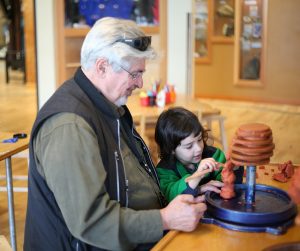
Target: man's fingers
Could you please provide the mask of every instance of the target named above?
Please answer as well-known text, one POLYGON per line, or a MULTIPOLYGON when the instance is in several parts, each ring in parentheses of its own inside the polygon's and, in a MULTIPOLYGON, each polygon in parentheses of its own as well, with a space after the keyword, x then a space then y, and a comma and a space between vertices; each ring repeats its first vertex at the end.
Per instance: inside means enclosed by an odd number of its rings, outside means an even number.
POLYGON ((195 197, 195 202, 198 203, 205 202, 205 195, 202 195, 195 197))
POLYGON ((205 203, 199 203, 195 204, 195 205, 199 213, 200 212, 202 213, 207 210, 207 207, 205 203))

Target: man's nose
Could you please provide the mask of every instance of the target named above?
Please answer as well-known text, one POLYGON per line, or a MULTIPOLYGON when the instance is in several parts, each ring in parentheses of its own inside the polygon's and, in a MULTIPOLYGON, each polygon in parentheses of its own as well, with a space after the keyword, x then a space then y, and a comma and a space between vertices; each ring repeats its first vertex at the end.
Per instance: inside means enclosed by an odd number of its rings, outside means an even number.
POLYGON ((141 77, 138 79, 137 79, 135 84, 136 88, 142 88, 143 86, 143 78, 141 77))

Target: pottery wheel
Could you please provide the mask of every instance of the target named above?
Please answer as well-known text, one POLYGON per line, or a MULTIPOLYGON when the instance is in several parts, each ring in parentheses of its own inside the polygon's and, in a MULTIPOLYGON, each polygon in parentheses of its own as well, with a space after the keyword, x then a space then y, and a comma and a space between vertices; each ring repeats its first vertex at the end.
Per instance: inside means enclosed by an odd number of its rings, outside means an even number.
POLYGON ((248 187, 244 184, 240 184, 235 186, 236 196, 230 200, 226 200, 220 197, 218 193, 210 192, 206 193, 206 200, 208 209, 207 211, 206 220, 204 216, 203 222, 208 223, 214 223, 223 227, 235 230, 251 232, 269 232, 275 234, 280 234, 284 232, 286 226, 292 224, 297 212, 297 208, 285 191, 274 187, 263 185, 255 185, 255 202, 250 206, 245 203, 245 192, 248 187))

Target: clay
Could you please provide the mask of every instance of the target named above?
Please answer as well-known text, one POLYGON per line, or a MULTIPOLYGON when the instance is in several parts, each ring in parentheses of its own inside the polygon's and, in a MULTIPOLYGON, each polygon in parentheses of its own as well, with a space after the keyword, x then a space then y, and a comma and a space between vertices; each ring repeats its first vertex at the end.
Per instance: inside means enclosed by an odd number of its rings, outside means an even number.
POLYGON ((250 124, 245 124, 239 127, 237 131, 237 134, 242 137, 249 137, 266 138, 268 137, 273 134, 271 130, 267 125, 258 123, 248 123, 250 124))
POLYGON ((230 199, 234 197, 235 195, 234 187, 235 175, 233 171, 234 165, 231 161, 230 158, 230 156, 227 156, 227 160, 226 163, 225 163, 221 173, 222 180, 224 184, 224 185, 221 189, 221 191, 220 196, 225 199, 230 199))
POLYGON ((294 168, 295 168, 291 161, 289 159, 289 161, 279 164, 278 165, 278 170, 281 172, 273 174, 273 179, 282 182, 287 182, 287 179, 291 178, 294 174, 294 168), (286 179, 281 178, 277 178, 282 176, 286 177, 284 178, 286 179))
POLYGON ((232 151, 238 152, 240 153, 244 153, 246 155, 255 155, 263 153, 268 153, 272 152, 275 147, 275 146, 272 142, 271 144, 264 146, 255 147, 251 147, 247 146, 247 147, 236 144, 235 144, 231 147, 232 151))
POLYGON ((235 135, 236 136, 232 139, 232 143, 235 144, 245 146, 249 148, 255 147, 266 146, 271 145, 273 141, 273 137, 269 137, 266 139, 261 140, 256 138, 249 141, 249 139, 242 138, 235 135))
POLYGON ((286 183, 288 180, 284 174, 285 173, 277 173, 273 174, 272 178, 275 180, 280 181, 278 182, 286 183))
POLYGON ((258 162, 263 159, 267 159, 271 157, 273 154, 273 152, 272 151, 268 153, 258 153, 255 155, 249 155, 242 153, 234 151, 232 147, 231 158, 236 159, 238 159, 253 162, 258 162))
POLYGON ((248 161, 237 159, 232 158, 231 160, 233 161, 235 165, 240 166, 251 166, 264 165, 270 163, 270 158, 264 159, 257 161, 248 161))
POLYGON ((283 163, 278 165, 278 167, 279 171, 280 171, 285 174, 287 178, 291 178, 293 176, 294 172, 294 167, 292 163, 293 162, 289 160, 289 161, 283 163))
POLYGON ((230 199, 234 197, 235 196, 234 185, 232 184, 228 184, 227 186, 223 186, 221 190, 220 196, 224 199, 230 199))
POLYGON ((234 165, 253 166, 268 164, 270 162, 270 158, 273 154, 273 151, 275 147, 273 143, 272 132, 270 128, 266 125, 258 123, 252 123, 246 124, 240 126, 236 132, 236 134, 233 139, 230 152, 231 156, 231 160, 234 165))
POLYGON ((273 143, 272 130, 266 125, 258 123, 252 123, 250 124, 245 124, 239 127, 233 139, 231 144, 229 153, 226 157, 227 161, 225 164, 221 174, 224 185, 221 190, 220 196, 225 199, 229 199, 235 196, 234 187, 234 182, 235 178, 233 170, 234 166, 255 166, 267 164, 270 162, 270 158, 273 154, 273 149, 276 147, 273 143))

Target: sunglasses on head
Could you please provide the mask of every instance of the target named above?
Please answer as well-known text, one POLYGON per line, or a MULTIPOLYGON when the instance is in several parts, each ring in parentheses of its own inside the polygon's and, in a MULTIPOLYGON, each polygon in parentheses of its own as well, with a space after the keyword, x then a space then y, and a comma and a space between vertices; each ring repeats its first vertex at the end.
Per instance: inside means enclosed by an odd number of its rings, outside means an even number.
POLYGON ((151 44, 151 36, 142 36, 144 37, 139 37, 131 39, 129 38, 118 39, 116 42, 119 42, 124 43, 136 49, 141 51, 145 51, 151 44))

